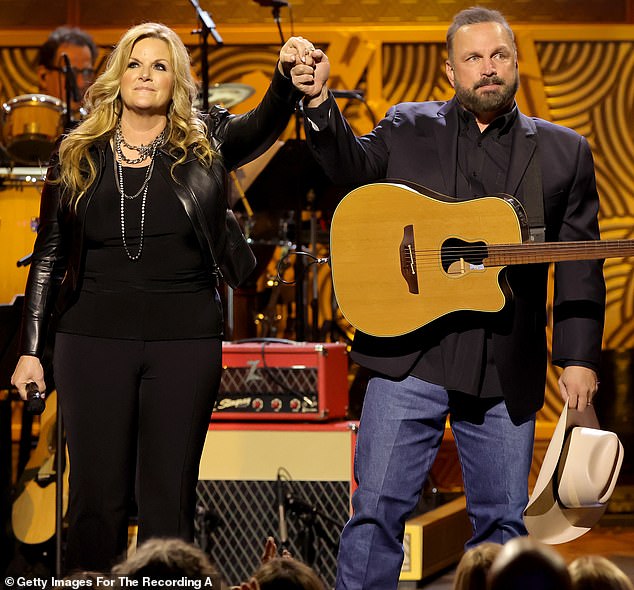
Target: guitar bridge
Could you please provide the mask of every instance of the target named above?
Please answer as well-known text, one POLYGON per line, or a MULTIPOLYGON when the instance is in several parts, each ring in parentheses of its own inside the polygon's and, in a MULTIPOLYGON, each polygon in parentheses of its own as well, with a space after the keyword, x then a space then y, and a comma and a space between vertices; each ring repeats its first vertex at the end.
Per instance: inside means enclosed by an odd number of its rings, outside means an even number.
POLYGON ((401 272, 408 286, 409 292, 413 294, 419 294, 419 289, 417 275, 413 225, 406 225, 404 229, 403 239, 399 249, 401 268, 401 272))

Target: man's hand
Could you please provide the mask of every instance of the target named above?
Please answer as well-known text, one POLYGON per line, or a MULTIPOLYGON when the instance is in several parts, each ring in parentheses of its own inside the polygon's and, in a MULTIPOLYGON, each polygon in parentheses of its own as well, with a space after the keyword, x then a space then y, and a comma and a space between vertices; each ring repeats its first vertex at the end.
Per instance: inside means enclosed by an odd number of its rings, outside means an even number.
POLYGON ((327 56, 321 49, 315 49, 306 56, 305 61, 297 65, 291 69, 291 76, 293 83, 297 89, 305 95, 305 106, 310 107, 316 107, 327 99, 328 95, 327 83, 330 71, 330 64, 327 56))
POLYGON ((298 36, 289 38, 280 51, 278 70, 285 76, 291 78, 294 85, 305 97, 305 104, 309 107, 316 107, 327 99, 328 92, 326 83, 329 77, 330 67, 328 58, 322 50, 318 49, 307 39, 298 36))
POLYGON ((589 368, 581 366, 572 365, 565 367, 558 381, 561 396, 564 401, 568 403, 568 407, 582 411, 592 403, 592 399, 597 392, 599 383, 596 372, 589 368))

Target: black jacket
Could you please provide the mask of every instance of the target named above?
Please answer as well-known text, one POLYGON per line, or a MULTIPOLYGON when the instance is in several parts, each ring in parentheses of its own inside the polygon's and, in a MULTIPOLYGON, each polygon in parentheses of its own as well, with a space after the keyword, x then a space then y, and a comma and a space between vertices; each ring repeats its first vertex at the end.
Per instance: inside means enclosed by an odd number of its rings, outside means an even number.
MULTIPOLYGON (((250 251, 242 248, 245 243, 235 239, 236 221, 228 207, 226 196, 226 172, 262 154, 277 138, 284 129, 294 109, 298 96, 290 81, 282 76, 276 67, 272 82, 261 103, 254 109, 242 115, 233 115, 223 108, 212 107, 206 119, 211 147, 222 157, 215 157, 211 168, 203 167, 193 155, 175 169, 175 183, 170 173, 173 157, 163 150, 156 153, 155 167, 173 189, 190 219, 204 255, 210 274, 224 269, 230 283, 245 277, 253 269, 254 259, 250 251)), ((94 144, 93 154, 99 164, 99 177, 80 200, 76 210, 61 199, 59 183, 49 182, 59 176, 59 163, 53 158, 42 194, 39 226, 26 287, 19 352, 23 355, 43 356, 47 330, 53 313, 61 314, 72 304, 80 289, 85 254, 84 239, 86 213, 100 177, 104 172, 107 143, 105 139, 94 144)))
MULTIPOLYGON (((306 112, 305 126, 308 144, 314 156, 332 180, 340 184, 364 184, 386 178, 410 181, 442 194, 456 197, 456 175, 458 122, 455 99, 448 102, 401 103, 391 108, 385 117, 371 133, 357 139, 332 99, 319 107, 306 112)), ((493 335, 494 358, 509 411, 512 416, 524 416, 540 408, 544 399, 547 357, 546 336, 546 301, 548 270, 545 265, 514 266, 506 275, 515 296, 506 309, 496 314, 469 312, 454 313, 405 336, 379 339, 356 331, 351 356, 356 362, 388 377, 400 379, 408 375, 425 350, 445 336, 488 322, 494 322, 493 335)), ((597 217, 599 205, 592 155, 586 140, 574 131, 537 118, 528 117, 520 113, 513 130, 513 142, 505 192, 524 202, 526 172, 532 159, 537 158, 541 170, 547 241, 594 240, 600 238, 597 217)), ((552 340, 552 362, 559 365, 579 364, 598 369, 605 309, 605 288, 601 261, 591 260, 555 264, 552 340)), ((384 310, 388 315, 396 310, 384 310)))

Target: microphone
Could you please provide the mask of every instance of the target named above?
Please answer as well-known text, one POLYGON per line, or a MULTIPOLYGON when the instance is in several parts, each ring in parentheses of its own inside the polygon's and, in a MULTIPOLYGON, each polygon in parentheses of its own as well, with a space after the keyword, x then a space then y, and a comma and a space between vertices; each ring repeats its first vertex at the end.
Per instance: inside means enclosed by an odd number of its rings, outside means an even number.
POLYGON ((288 6, 289 2, 285 0, 254 0, 258 5, 265 7, 272 7, 276 8, 288 6))
POLYGON ((66 53, 62 53, 61 57, 64 63, 63 71, 66 77, 67 85, 69 90, 70 98, 76 102, 79 102, 82 98, 80 94, 75 75, 74 71, 71 65, 69 57, 66 53))
POLYGON ((286 500, 290 512, 298 515, 305 514, 312 514, 317 512, 315 507, 300 499, 295 498, 291 493, 287 494, 286 500))
POLYGON ((32 253, 31 253, 19 259, 16 263, 16 267, 28 266, 31 262, 32 257, 32 253))
POLYGON ((27 398, 25 404, 25 410, 29 413, 36 415, 42 414, 45 408, 45 401, 34 382, 30 382, 26 384, 27 398))
POLYGON ((276 489, 278 508, 279 529, 280 545, 280 549, 288 549, 288 535, 285 512, 285 501, 282 486, 283 488, 283 483, 279 473, 277 474, 276 489))

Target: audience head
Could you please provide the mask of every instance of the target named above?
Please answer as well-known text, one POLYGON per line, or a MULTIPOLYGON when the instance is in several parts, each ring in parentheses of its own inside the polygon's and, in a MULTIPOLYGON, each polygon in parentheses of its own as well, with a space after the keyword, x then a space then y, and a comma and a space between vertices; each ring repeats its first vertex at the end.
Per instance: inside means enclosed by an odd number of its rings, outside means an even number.
POLYGON ((486 590, 487 574, 495 558, 502 548, 502 544, 487 542, 478 545, 467 550, 459 561, 454 577, 453 590, 486 590))
POLYGON ((584 556, 576 559, 569 565, 569 570, 572 582, 572 586, 573 590, 634 590, 634 586, 631 581, 621 569, 614 563, 608 559, 600 556, 584 556))
POLYGON ((488 590, 571 590, 571 581, 565 561, 553 548, 528 537, 516 537, 507 542, 502 548, 491 566, 488 576, 488 590))
POLYGON ((325 590, 325 586, 312 568, 301 562, 291 557, 278 557, 269 560, 260 566, 253 575, 253 579, 257 582, 257 587, 260 590, 325 590))
POLYGON ((216 580, 219 576, 205 554, 197 547, 180 539, 165 538, 167 539, 155 538, 147 541, 138 547, 135 553, 112 569, 113 574, 137 580, 147 577, 160 580, 185 578, 203 580, 211 579, 216 580))

